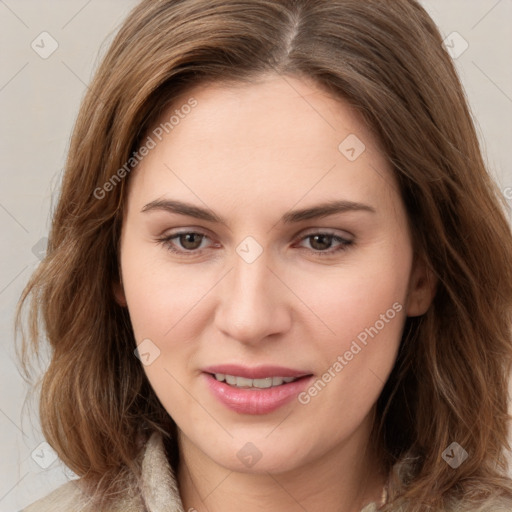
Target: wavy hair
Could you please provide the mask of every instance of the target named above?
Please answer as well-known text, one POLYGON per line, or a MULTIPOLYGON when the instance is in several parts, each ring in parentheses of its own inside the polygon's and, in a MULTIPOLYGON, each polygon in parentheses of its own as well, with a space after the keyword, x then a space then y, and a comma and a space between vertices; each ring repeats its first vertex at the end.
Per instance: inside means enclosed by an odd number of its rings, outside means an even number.
POLYGON ((146 0, 137 5, 121 27, 97 71, 79 111, 70 146, 60 196, 53 215, 47 254, 29 281, 19 302, 16 324, 22 338, 17 349, 24 375, 30 378, 30 361, 48 340, 52 357, 41 384, 40 414, 44 436, 66 464, 105 500, 141 470, 135 462, 142 443, 154 429, 164 433, 170 451, 175 425, 155 395, 133 350, 136 345, 126 308, 116 302, 112 286, 119 281, 118 244, 129 170, 114 185, 105 187, 133 155, 165 107, 180 94, 201 83, 248 83, 268 73, 308 78, 356 108, 380 142, 386 157, 395 173, 411 225, 414 254, 423 259, 439 282, 431 308, 421 317, 407 318, 396 364, 378 401, 374 435, 380 439, 386 464, 396 472, 387 511, 401 505, 406 512, 439 510, 456 499, 469 505, 492 495, 512 497, 506 457, 509 449, 507 387, 512 358, 512 234, 505 214, 506 202, 488 173, 462 86, 435 24, 417 0, 146 0), (456 471, 443 461, 442 452, 453 442, 458 442, 470 456, 456 471))

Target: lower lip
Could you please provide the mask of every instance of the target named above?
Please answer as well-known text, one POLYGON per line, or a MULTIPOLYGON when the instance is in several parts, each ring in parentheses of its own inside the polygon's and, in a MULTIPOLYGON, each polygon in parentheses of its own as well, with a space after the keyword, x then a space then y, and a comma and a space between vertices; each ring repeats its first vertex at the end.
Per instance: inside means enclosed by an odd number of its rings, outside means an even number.
POLYGON ((231 386, 224 382, 217 381, 213 375, 205 373, 208 386, 213 395, 223 404, 230 409, 241 414, 258 415, 267 414, 272 412, 292 401, 300 393, 306 388, 312 377, 312 376, 303 377, 290 383, 286 383, 275 387, 263 389, 252 388, 250 389, 238 388, 231 386))

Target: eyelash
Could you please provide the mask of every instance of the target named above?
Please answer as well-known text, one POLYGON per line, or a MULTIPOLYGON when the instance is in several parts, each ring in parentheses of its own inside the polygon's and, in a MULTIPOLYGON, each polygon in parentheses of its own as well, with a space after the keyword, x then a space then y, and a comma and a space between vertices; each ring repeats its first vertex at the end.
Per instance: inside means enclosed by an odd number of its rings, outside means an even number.
MULTIPOLYGON (((355 241, 345 239, 332 233, 319 231, 321 232, 316 232, 310 233, 302 237, 299 242, 318 235, 323 236, 331 237, 331 242, 335 241, 341 244, 333 250, 320 251, 306 248, 306 250, 314 254, 323 257, 331 256, 340 252, 346 251, 349 247, 353 245, 355 241)), ((177 239, 181 236, 189 234, 193 234, 203 236, 203 240, 208 237, 206 234, 198 231, 182 231, 171 235, 160 238, 156 241, 166 247, 170 252, 187 257, 196 256, 202 253, 205 249, 193 250, 180 250, 176 249, 172 242, 175 239, 177 239)))

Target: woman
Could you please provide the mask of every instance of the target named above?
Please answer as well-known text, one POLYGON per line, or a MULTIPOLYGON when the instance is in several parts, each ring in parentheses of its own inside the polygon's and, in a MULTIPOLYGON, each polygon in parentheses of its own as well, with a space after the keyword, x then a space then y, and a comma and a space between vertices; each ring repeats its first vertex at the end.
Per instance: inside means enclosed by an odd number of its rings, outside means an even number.
POLYGON ((507 474, 507 381, 511 364, 512 239, 497 189, 486 171, 462 88, 434 22, 415 1, 227 0, 142 1, 126 20, 96 75, 77 120, 46 257, 24 291, 21 306, 31 298, 30 328, 22 344, 22 364, 39 348, 38 317, 54 352, 41 389, 41 418, 44 434, 66 465, 79 476, 26 511, 254 511, 511 511, 512 487, 507 474))

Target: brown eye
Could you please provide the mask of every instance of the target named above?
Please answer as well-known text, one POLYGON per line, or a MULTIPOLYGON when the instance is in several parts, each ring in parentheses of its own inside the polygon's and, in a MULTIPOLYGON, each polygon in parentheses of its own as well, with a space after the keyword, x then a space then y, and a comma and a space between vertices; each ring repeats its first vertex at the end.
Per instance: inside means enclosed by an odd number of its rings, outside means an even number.
POLYGON ((178 235, 178 239, 181 246, 185 249, 190 250, 194 250, 199 248, 204 237, 204 235, 197 233, 186 233, 178 235))
POLYGON ((310 240, 310 244, 313 249, 321 251, 328 249, 331 247, 334 236, 325 234, 317 234, 309 236, 310 240))
POLYGON ((158 239, 158 242, 162 244, 171 252, 185 256, 193 256, 202 253, 203 249, 209 248, 202 242, 210 240, 208 236, 202 233, 196 232, 185 231, 173 234, 158 239))
POLYGON ((348 247, 354 244, 354 240, 348 240, 333 233, 327 233, 317 232, 302 237, 301 244, 308 242, 309 247, 302 245, 301 246, 316 255, 323 256, 331 256, 337 253, 348 249, 348 247))

